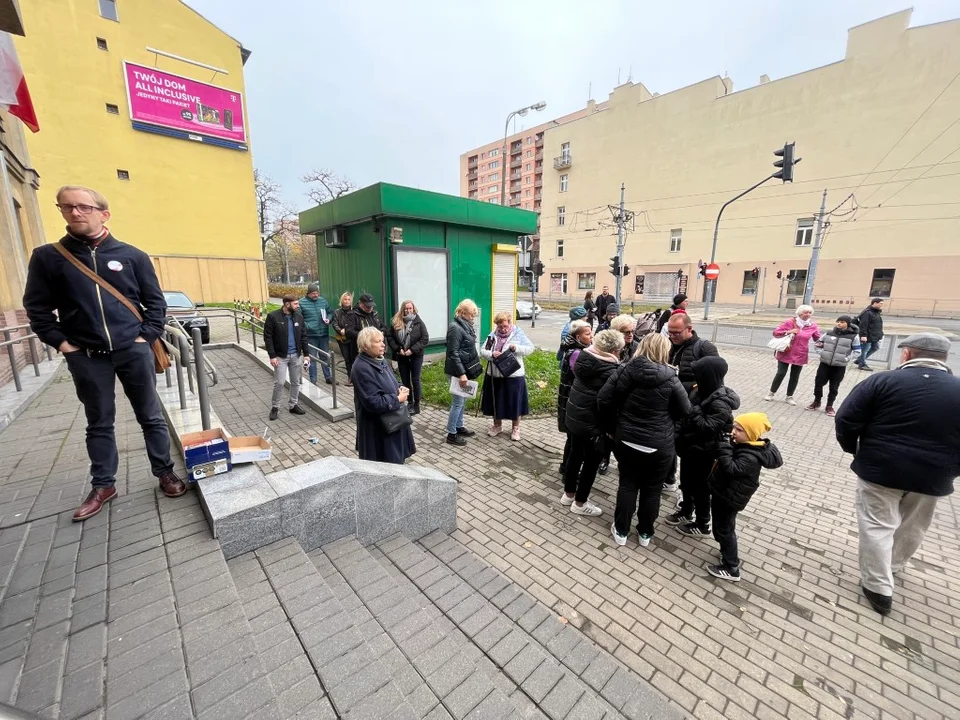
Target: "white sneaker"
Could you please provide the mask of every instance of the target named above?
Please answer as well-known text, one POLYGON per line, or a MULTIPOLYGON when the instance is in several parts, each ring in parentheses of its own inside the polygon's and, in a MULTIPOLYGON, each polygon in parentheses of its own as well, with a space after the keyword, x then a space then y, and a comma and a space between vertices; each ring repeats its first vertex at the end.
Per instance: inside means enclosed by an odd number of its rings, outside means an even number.
POLYGON ((574 504, 571 507, 572 514, 596 517, 602 515, 602 509, 588 501, 581 506, 574 504))
POLYGON ((627 536, 619 535, 616 528, 615 523, 611 525, 611 533, 614 540, 617 545, 622 547, 626 545, 627 541, 627 536))
POLYGON ((797 404, 795 400, 792 396, 787 396, 785 399, 786 404, 793 406, 797 404))
POLYGON ((650 543, 653 535, 639 535, 638 541, 641 547, 647 547, 650 543))
POLYGON ((562 492, 560 499, 560 504, 564 506, 569 506, 573 504, 575 498, 567 496, 566 492, 562 492))
POLYGON ((768 392, 764 397, 763 399, 768 402, 774 400, 776 394, 772 392, 768 392))

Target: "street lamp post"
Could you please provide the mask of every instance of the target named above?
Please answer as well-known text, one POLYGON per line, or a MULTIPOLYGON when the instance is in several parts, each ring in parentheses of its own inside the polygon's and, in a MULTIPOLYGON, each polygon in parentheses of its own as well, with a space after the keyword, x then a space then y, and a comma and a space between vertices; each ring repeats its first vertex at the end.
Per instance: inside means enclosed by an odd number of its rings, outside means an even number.
POLYGON ((505 123, 503 142, 501 153, 502 180, 500 202, 501 206, 506 206, 506 190, 508 178, 507 139, 510 121, 516 116, 524 117, 529 110, 542 111, 546 106, 546 101, 541 101, 532 105, 521 108, 510 113, 507 117, 505 123))

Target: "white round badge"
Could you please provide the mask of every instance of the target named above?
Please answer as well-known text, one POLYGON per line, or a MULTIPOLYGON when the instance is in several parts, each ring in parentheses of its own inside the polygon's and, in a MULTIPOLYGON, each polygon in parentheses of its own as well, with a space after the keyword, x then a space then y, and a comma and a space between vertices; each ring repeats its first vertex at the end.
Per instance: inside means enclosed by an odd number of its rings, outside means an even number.
POLYGON ((108 263, 107 267, 111 270, 117 272, 121 271, 123 268, 123 264, 118 261, 113 260, 108 263))

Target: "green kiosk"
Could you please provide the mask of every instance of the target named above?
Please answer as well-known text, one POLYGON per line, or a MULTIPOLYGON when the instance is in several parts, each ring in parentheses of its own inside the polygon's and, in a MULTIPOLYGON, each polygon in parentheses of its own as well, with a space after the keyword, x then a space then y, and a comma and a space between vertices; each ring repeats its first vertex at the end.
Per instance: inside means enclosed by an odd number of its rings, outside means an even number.
POLYGON ((503 310, 515 315, 518 262, 518 237, 537 233, 537 213, 528 211, 380 182, 300 213, 300 233, 316 236, 320 290, 332 305, 337 307, 340 294, 351 290, 355 299, 365 292, 373 296, 385 325, 405 300, 413 300, 428 330, 431 345, 443 345, 457 303, 468 297, 479 305, 478 336, 482 337, 491 329, 493 316, 503 310))

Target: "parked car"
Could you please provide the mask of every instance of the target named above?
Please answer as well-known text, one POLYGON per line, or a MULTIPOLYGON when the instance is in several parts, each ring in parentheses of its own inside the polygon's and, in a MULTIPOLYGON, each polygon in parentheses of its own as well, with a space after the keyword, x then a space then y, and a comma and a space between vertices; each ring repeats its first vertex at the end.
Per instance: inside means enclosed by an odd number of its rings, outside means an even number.
POLYGON ((516 319, 533 319, 534 311, 538 317, 541 312, 541 307, 538 305, 534 306, 530 301, 522 300, 518 300, 516 304, 516 319))
POLYGON ((198 312, 198 308, 204 307, 203 303, 195 303, 184 293, 180 291, 163 291, 168 308, 167 312, 168 320, 175 318, 189 335, 194 327, 199 328, 201 333, 201 340, 204 345, 210 342, 209 320, 198 312))

